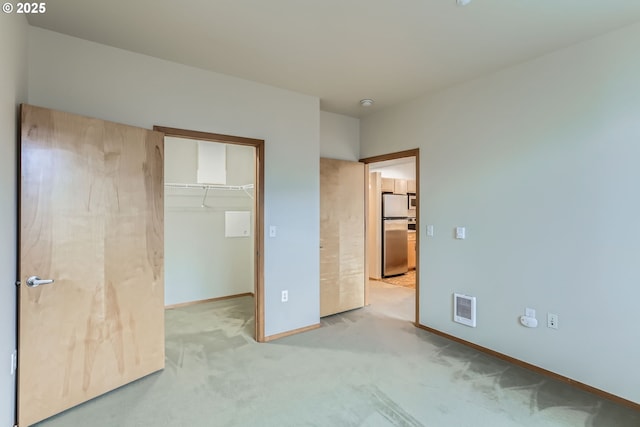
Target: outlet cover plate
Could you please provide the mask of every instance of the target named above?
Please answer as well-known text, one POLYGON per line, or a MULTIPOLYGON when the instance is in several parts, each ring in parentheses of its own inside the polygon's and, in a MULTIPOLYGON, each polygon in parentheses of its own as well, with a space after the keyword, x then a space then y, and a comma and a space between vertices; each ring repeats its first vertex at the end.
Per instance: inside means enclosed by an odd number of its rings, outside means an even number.
POLYGON ((548 313, 547 318, 547 324, 548 328, 557 329, 559 325, 558 324, 559 322, 558 315, 553 313, 548 313))

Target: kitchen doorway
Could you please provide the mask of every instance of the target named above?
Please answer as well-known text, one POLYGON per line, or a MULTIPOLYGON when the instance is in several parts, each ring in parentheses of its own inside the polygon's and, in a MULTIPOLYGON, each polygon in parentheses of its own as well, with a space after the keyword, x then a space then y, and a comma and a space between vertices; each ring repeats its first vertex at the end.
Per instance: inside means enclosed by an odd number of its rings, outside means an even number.
POLYGON ((173 308, 200 303, 212 303, 223 299, 247 297, 253 299, 253 315, 255 326, 251 334, 256 341, 264 342, 263 258, 264 198, 264 141, 255 139, 155 126, 154 129, 165 133, 165 143, 168 149, 173 151, 173 159, 167 159, 165 184, 166 190, 167 224, 184 224, 167 235, 167 244, 173 236, 177 246, 175 253, 175 268, 167 266, 167 306, 173 308), (208 260, 200 272, 199 277, 189 266, 195 259, 208 260), (195 245, 183 240, 188 237, 185 233, 190 233, 197 241, 195 245), (172 277, 177 280, 176 286, 172 289, 169 282, 172 277), (224 268, 216 268, 216 261, 223 262, 224 268), (210 284, 215 281, 219 281, 215 287, 210 284), (181 165, 189 165, 185 171, 181 165))
POLYGON ((370 304, 369 292, 384 285, 391 292, 394 286, 401 292, 407 293, 407 289, 413 289, 415 314, 407 317, 419 324, 419 218, 419 149, 360 159, 366 166, 367 183, 366 196, 367 213, 366 218, 367 280, 365 286, 365 304, 370 304))

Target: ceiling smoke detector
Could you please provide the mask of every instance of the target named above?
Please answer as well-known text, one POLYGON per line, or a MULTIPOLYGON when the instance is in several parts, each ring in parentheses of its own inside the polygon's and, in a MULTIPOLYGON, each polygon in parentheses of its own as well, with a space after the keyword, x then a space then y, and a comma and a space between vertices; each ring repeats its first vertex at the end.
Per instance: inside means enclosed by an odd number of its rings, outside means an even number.
POLYGON ((456 4, 459 6, 464 6, 468 5, 471 1, 472 0, 456 0, 456 4))
POLYGON ((360 101, 360 105, 363 107, 369 107, 375 102, 371 99, 363 99, 361 100, 360 101))

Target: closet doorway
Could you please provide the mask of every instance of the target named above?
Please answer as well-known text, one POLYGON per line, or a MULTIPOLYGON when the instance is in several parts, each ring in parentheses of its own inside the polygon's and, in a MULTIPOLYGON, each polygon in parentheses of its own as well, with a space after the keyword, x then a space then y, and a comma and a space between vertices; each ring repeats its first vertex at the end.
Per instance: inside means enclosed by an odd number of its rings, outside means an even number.
POLYGON ((264 140, 156 126, 153 129, 165 133, 165 307, 173 308, 236 298, 253 298, 253 316, 256 326, 252 332, 254 340, 264 342, 263 260, 264 140))

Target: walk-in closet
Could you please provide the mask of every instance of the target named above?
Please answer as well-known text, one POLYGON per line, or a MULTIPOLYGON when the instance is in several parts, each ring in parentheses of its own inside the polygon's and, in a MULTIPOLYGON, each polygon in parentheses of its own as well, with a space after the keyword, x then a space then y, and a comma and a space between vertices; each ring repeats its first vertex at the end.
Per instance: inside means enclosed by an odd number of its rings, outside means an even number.
POLYGON ((201 304, 228 298, 252 298, 254 291, 254 227, 255 205, 254 201, 255 171, 255 147, 173 137, 165 137, 165 307, 172 308, 201 304))

